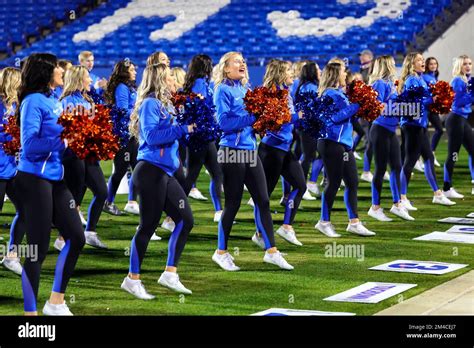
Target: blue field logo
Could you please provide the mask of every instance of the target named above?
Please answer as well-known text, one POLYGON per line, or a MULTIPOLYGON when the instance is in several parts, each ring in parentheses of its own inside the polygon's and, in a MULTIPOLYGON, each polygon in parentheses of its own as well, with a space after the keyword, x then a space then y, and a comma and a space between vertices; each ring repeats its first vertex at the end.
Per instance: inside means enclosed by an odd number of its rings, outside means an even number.
POLYGON ((457 264, 427 261, 401 260, 397 260, 369 268, 370 270, 389 271, 402 272, 409 273, 430 274, 439 275, 451 272, 458 270, 467 266, 468 265, 462 264, 457 264))

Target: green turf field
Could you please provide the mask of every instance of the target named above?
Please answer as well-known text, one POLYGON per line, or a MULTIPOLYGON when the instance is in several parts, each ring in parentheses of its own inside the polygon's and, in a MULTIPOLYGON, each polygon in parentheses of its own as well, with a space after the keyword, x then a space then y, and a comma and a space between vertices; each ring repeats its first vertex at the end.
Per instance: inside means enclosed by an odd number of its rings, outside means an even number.
MULTIPOLYGON (((246 203, 250 195, 245 193, 229 245, 237 264, 242 270, 238 272, 225 272, 211 260, 217 241, 217 224, 213 222, 213 207, 210 200, 203 203, 192 200, 195 223, 180 263, 179 272, 183 284, 194 292, 185 298, 158 285, 157 280, 165 266, 169 232, 159 228, 158 233, 164 239, 160 241, 151 241, 142 267, 142 278, 148 291, 158 297, 151 301, 139 300, 119 288, 128 270, 128 248, 138 222, 138 216, 129 215, 116 217, 103 213, 97 231, 110 250, 104 251, 85 246, 65 297, 74 315, 247 315, 273 307, 314 310, 351 312, 361 315, 370 315, 395 304, 399 301, 416 295, 473 269, 474 245, 433 242, 413 241, 412 238, 434 231, 445 231, 451 225, 436 223, 438 219, 450 216, 462 217, 474 210, 466 153, 463 149, 454 176, 456 189, 467 197, 451 208, 431 204, 432 193, 422 173, 416 172, 411 183, 409 197, 420 211, 411 213, 417 220, 409 223, 388 213, 391 203, 389 185, 385 181, 382 204, 388 216, 394 217, 394 222, 382 223, 366 216, 370 203, 370 184, 360 182, 359 197, 359 215, 369 228, 378 234, 371 238, 357 237, 346 232, 347 217, 340 190, 331 219, 343 237, 338 239, 327 238, 313 228, 320 215, 320 201, 303 201, 294 226, 303 247, 295 247, 276 236, 277 248, 288 254, 286 258, 295 268, 293 272, 283 271, 263 262, 263 252, 249 240, 255 231, 252 210, 246 203), (377 304, 362 304, 322 301, 327 297, 369 281, 416 283, 417 287, 377 304), (472 264, 467 268, 445 275, 430 275, 373 271, 367 268, 397 259, 408 259, 472 264), (364 261, 359 261, 355 258, 325 258, 325 246, 333 244, 356 244, 364 247, 364 261)), ((0 315, 21 315, 23 307, 20 277, 0 267, 0 315)), ((40 312, 49 295, 52 285, 55 264, 58 253, 52 246, 58 231, 53 230, 50 250, 43 267, 38 303, 40 312)), ((278 185, 271 202, 275 227, 282 223, 284 210, 278 203, 281 196, 281 185, 278 185)), ((208 197, 209 178, 203 171, 196 185, 208 197)), ((13 218, 12 204, 7 202, 1 217, 2 226, 13 218)), ((443 163, 446 153, 446 139, 442 138, 436 157, 443 163)), ((123 210, 126 200, 126 195, 118 195, 117 205, 123 210)), ((8 238, 8 230, 4 225, 0 232, 5 244, 8 238)), ((88 191, 82 210, 85 212, 92 195, 88 191)), ((112 165, 104 162, 104 172, 109 176, 112 165)), ((442 168, 437 168, 438 184, 442 182, 442 168)), ((362 164, 358 160, 359 170, 362 164)))

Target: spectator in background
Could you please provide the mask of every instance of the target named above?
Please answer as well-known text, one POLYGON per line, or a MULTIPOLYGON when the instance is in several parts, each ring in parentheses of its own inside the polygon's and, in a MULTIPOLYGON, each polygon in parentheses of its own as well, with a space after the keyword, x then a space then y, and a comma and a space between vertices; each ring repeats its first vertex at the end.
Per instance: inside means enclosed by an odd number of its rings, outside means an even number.
POLYGON ((366 84, 367 84, 369 80, 369 76, 372 72, 373 60, 374 57, 373 52, 367 49, 362 51, 359 55, 360 63, 360 71, 358 71, 362 74, 363 80, 366 84))
POLYGON ((79 64, 87 69, 92 80, 92 85, 98 94, 102 94, 102 93, 107 85, 107 80, 104 78, 100 78, 96 75, 92 73, 92 70, 94 66, 94 57, 93 52, 89 51, 81 51, 78 57, 79 63, 79 64))

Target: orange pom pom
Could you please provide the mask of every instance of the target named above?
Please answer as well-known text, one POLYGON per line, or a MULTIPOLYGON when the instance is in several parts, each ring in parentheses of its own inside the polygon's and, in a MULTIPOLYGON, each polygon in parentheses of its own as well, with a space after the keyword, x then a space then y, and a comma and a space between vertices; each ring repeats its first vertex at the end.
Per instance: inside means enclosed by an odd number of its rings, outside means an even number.
POLYGON ((377 98, 377 93, 372 87, 367 85, 362 81, 358 80, 354 80, 348 87, 347 92, 349 99, 350 103, 358 103, 360 107, 356 115, 358 117, 363 118, 369 122, 372 122, 382 114, 384 106, 377 98))
POLYGON ((435 100, 429 107, 430 111, 437 114, 446 114, 450 112, 451 108, 454 98, 455 93, 449 83, 445 81, 437 81, 436 84, 431 84, 430 88, 432 95, 435 100))

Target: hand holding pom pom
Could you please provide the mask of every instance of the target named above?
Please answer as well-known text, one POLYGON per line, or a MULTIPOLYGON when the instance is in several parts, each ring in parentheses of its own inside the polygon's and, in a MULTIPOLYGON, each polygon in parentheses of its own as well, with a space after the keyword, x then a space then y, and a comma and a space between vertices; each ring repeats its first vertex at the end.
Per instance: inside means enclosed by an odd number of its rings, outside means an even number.
POLYGON ((447 81, 439 81, 434 84, 430 85, 430 89, 434 100, 434 103, 430 105, 430 111, 439 114, 446 114, 450 112, 451 108, 454 98, 454 92, 452 88, 447 81))
POLYGON ((377 98, 377 93, 372 87, 367 85, 362 81, 358 80, 354 80, 348 87, 347 94, 351 103, 355 103, 359 104, 360 108, 355 116, 363 118, 369 122, 372 122, 382 114, 384 106, 377 98))
POLYGON ((257 87, 253 91, 249 90, 244 98, 245 108, 248 112, 255 115, 257 120, 252 127, 261 135, 264 135, 267 131, 278 132, 282 125, 291 121, 291 115, 288 103, 288 91, 284 89, 261 87, 257 87))
POLYGON ((5 134, 10 135, 11 139, 4 142, 2 145, 5 153, 9 155, 14 156, 19 152, 21 143, 20 142, 20 129, 17 124, 15 115, 9 116, 6 124, 4 124, 4 130, 5 134))

